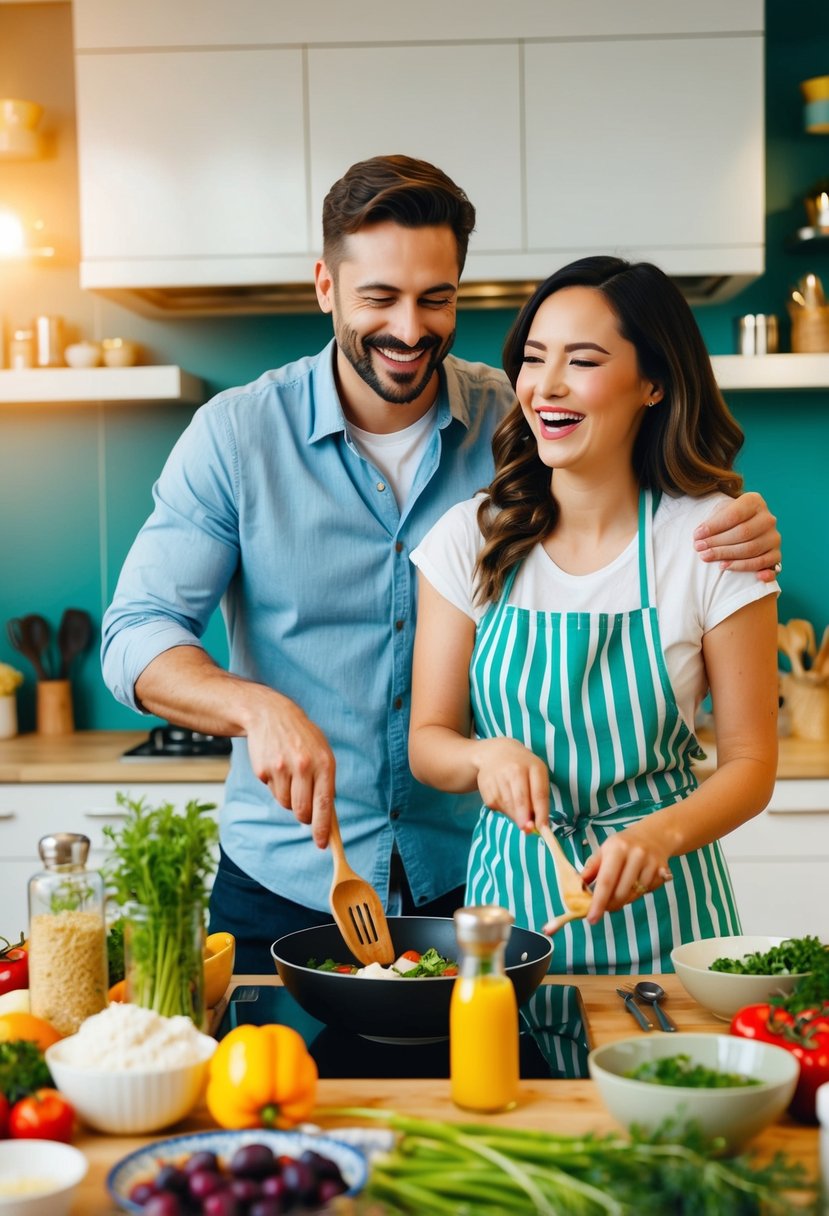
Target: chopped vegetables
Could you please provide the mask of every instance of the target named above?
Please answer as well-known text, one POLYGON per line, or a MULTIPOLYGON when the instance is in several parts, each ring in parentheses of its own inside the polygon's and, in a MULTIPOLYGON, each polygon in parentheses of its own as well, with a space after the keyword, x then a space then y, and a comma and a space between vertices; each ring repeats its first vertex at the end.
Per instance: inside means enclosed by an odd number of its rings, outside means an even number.
POLYGON ((806 936, 802 938, 788 939, 764 952, 748 953, 740 959, 725 957, 718 958, 710 966, 709 970, 736 974, 759 975, 784 975, 809 973, 817 966, 826 965, 827 947, 815 936, 806 936))
POLYGON ((414 950, 406 950, 390 967, 384 968, 377 963, 363 969, 355 965, 338 963, 330 957, 319 964, 315 958, 309 959, 306 966, 312 969, 360 976, 367 975, 373 978, 393 978, 397 977, 410 978, 453 976, 458 974, 457 963, 441 956, 434 947, 421 954, 414 950))
POLYGON ((466 1212, 479 1216, 505 1216, 532 1212, 540 1216, 577 1213, 582 1216, 662 1216, 666 1213, 689 1216, 770 1216, 809 1210, 795 1205, 789 1192, 800 1191, 814 1201, 817 1184, 806 1178, 802 1167, 780 1154, 760 1165, 751 1154, 722 1158, 723 1142, 707 1140, 694 1126, 667 1125, 652 1135, 635 1134, 629 1139, 621 1134, 570 1136, 485 1124, 455 1124, 416 1118, 370 1108, 328 1108, 316 1114, 379 1121, 400 1134, 392 1152, 374 1157, 366 1198, 420 1216, 456 1216, 466 1212))
POLYGON ((675 1055, 647 1061, 624 1073, 625 1077, 649 1083, 686 1088, 726 1088, 750 1086, 760 1084, 758 1080, 739 1074, 725 1072, 710 1068, 701 1064, 694 1064, 686 1053, 680 1053, 675 1055))

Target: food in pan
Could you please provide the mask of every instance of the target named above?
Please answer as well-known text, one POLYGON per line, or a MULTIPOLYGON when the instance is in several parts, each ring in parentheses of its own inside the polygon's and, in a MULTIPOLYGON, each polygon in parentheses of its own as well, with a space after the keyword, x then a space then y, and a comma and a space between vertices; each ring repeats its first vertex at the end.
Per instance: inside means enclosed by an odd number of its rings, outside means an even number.
POLYGON ((375 962, 365 967, 341 963, 329 958, 320 963, 314 958, 308 960, 307 966, 313 969, 357 976, 361 978, 389 979, 398 978, 415 978, 453 976, 458 974, 457 963, 441 956, 435 948, 430 948, 422 954, 415 950, 406 950, 387 968, 375 962))

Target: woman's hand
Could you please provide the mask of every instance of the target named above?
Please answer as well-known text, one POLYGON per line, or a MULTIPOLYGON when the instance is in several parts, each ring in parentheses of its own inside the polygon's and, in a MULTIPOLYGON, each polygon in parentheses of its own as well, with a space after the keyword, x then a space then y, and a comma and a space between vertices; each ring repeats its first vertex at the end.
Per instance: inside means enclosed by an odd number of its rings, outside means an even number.
POLYGON ((769 511, 764 499, 755 492, 747 492, 719 507, 694 533, 695 548, 704 562, 721 562, 723 567, 736 571, 756 572, 759 581, 770 582, 778 575, 781 558, 781 538, 776 526, 777 520, 769 511))
POLYGON ((502 812, 512 819, 521 830, 533 831, 537 824, 548 820, 550 775, 547 764, 517 740, 509 738, 490 738, 477 741, 472 758, 477 767, 477 784, 483 801, 490 809, 502 812))
POLYGON ((593 899, 587 919, 589 923, 596 924, 606 912, 616 911, 649 891, 653 891, 672 879, 667 853, 663 846, 649 834, 635 826, 612 834, 587 861, 582 872, 583 882, 593 885, 593 899))

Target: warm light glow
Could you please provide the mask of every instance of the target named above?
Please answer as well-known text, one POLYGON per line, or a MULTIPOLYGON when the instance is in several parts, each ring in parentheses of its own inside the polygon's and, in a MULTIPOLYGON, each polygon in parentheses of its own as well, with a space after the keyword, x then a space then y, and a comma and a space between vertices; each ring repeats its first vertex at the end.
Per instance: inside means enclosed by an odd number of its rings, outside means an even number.
POLYGON ((25 243, 23 225, 19 218, 13 213, 9 211, 0 211, 0 257, 19 256, 24 253, 25 243))

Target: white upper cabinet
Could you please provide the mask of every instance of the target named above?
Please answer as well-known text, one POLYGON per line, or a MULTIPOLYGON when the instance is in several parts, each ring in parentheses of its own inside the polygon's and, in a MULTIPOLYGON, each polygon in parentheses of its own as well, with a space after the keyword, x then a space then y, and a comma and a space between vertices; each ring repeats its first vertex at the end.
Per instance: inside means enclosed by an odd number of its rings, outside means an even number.
POLYGON ((325 192, 353 161, 379 154, 404 153, 434 161, 464 188, 479 212, 463 282, 522 284, 585 252, 611 251, 654 260, 669 272, 723 295, 764 270, 763 0, 625 0, 512 0, 508 5, 469 0, 422 0, 417 9, 358 0, 268 0, 74 0, 81 199, 82 286, 110 292, 129 305, 182 311, 190 288, 192 310, 230 311, 266 300, 268 286, 304 283, 307 298, 293 291, 290 306, 312 305, 311 273, 321 245, 320 211, 325 192))

